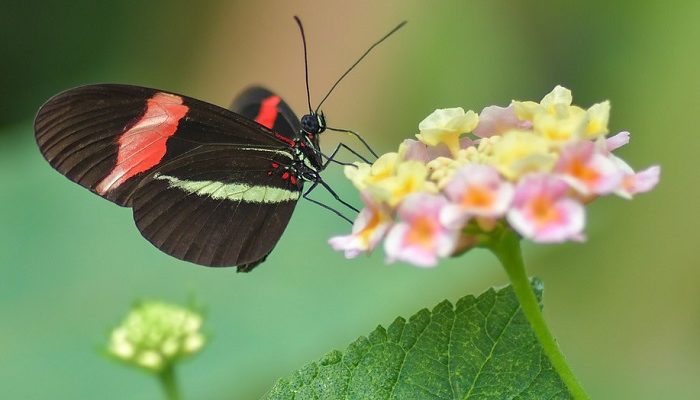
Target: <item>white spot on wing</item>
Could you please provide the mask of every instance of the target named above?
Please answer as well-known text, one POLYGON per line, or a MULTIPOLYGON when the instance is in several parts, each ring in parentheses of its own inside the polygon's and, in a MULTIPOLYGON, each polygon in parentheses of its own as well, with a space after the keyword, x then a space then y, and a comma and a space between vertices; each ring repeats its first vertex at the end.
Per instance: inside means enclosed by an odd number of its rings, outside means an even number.
POLYGON ((268 186, 257 186, 240 183, 227 183, 207 180, 203 181, 196 181, 182 180, 178 178, 166 175, 156 174, 153 179, 168 181, 170 188, 177 188, 186 192, 217 200, 242 201, 252 203, 278 203, 290 201, 296 201, 300 196, 300 191, 292 191, 276 187, 268 186))

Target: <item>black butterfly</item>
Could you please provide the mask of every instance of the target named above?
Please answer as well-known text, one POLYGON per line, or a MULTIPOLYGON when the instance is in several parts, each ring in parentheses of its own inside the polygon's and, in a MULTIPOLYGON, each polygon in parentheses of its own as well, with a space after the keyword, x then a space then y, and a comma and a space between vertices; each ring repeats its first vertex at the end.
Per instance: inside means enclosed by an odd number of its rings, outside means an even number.
MULTIPOLYGON (((280 97, 261 87, 250 88, 237 97, 229 110, 185 96, 155 89, 126 85, 102 84, 74 88, 54 96, 39 109, 34 125, 39 150, 53 167, 74 182, 119 205, 133 208, 135 222, 143 236, 162 251, 180 259, 211 267, 237 266, 239 271, 248 271, 265 260, 280 238, 290 219, 298 199, 320 184, 333 193, 319 174, 333 158, 335 152, 325 160, 319 146, 319 135, 327 129, 323 113, 310 109, 300 120, 280 97), (311 182, 311 187, 303 193, 304 182, 311 182)), ((402 23, 366 51, 360 60, 375 46, 403 25, 402 23)))

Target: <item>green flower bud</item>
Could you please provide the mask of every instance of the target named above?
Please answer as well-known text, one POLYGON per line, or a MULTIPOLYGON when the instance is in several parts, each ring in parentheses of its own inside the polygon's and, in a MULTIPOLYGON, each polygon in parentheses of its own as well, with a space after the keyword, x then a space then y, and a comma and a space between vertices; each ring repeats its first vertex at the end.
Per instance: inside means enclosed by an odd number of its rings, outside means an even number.
POLYGON ((119 326, 112 330, 107 350, 110 355, 129 364, 158 373, 175 364, 178 360, 194 354, 201 350, 206 343, 206 338, 201 331, 203 317, 197 312, 187 308, 155 301, 149 301, 136 304, 119 326))

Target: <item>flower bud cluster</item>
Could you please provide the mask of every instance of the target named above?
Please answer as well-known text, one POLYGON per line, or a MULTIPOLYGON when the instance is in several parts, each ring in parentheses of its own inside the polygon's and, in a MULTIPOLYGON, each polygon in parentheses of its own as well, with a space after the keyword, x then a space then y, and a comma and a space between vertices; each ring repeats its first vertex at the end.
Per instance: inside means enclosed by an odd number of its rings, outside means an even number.
POLYGON ((189 309, 174 305, 150 301, 135 305, 122 323, 111 332, 108 350, 109 354, 132 365, 156 372, 159 372, 171 366, 180 359, 197 353, 205 345, 206 339, 201 330, 203 319, 201 315, 189 309))

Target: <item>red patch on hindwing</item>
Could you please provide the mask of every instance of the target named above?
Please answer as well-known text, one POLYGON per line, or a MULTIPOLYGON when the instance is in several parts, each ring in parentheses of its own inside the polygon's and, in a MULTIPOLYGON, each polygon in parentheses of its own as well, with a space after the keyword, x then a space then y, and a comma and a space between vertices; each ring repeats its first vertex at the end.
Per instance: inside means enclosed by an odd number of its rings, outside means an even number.
POLYGON ((166 153, 166 142, 177 130, 179 122, 186 114, 189 108, 183 104, 183 100, 180 96, 159 92, 147 100, 145 112, 141 118, 119 136, 116 166, 112 170, 95 188, 96 192, 102 195, 111 190, 116 188, 139 173, 147 171, 157 165, 162 159, 166 153))
POLYGON ((265 99, 261 103, 260 110, 254 120, 269 129, 273 129, 278 113, 277 107, 281 100, 282 99, 278 96, 273 95, 265 99))

